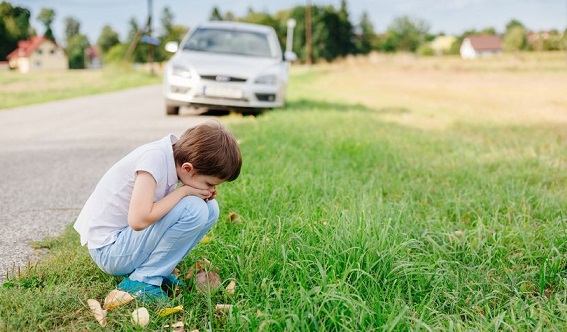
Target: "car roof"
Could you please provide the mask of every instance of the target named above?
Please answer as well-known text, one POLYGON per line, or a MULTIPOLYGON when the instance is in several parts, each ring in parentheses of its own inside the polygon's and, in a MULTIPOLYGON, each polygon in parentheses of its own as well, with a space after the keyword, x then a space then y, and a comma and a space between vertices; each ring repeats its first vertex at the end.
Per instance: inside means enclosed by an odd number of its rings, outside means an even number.
POLYGON ((228 21, 207 21, 209 22, 204 22, 197 25, 196 28, 219 28, 228 29, 243 30, 261 32, 265 33, 273 31, 273 27, 262 25, 249 23, 228 21))

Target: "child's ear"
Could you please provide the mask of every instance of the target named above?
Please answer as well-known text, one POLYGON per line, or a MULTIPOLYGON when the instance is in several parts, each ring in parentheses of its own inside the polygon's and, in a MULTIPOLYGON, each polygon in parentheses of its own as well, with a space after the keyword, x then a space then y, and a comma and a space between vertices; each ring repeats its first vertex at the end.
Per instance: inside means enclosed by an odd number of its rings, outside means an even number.
POLYGON ((190 173, 194 170, 194 168, 192 164, 188 162, 184 162, 186 163, 183 163, 181 167, 185 172, 190 173))

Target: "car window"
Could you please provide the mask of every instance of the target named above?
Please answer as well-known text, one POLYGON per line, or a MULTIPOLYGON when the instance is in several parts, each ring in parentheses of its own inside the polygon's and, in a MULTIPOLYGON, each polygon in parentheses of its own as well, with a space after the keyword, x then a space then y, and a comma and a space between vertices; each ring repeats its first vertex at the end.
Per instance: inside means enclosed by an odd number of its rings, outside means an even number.
POLYGON ((191 36, 182 49, 187 50, 231 54, 261 57, 275 57, 276 55, 269 41, 269 37, 266 33, 247 31, 212 28, 198 28, 191 36))

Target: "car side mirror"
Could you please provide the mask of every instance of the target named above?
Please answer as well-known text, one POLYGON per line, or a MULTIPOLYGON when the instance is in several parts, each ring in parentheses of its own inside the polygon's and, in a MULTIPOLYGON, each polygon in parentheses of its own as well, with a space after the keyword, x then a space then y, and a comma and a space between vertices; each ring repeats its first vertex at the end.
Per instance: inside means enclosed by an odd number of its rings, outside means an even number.
POLYGON ((297 60, 297 56, 295 52, 289 51, 288 51, 284 53, 284 60, 288 62, 292 62, 296 60, 297 60))
POLYGON ((175 41, 170 41, 165 44, 165 50, 168 52, 173 53, 177 52, 178 48, 179 48, 179 44, 175 41))

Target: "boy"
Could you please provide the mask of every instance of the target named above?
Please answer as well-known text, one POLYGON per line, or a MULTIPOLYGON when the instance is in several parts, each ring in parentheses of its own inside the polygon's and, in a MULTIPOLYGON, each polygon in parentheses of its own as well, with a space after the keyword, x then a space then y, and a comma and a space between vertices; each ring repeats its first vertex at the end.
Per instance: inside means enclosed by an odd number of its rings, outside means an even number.
POLYGON ((217 186, 226 181, 233 181, 239 176, 242 160, 238 145, 234 137, 219 123, 212 122, 199 125, 189 129, 178 140, 172 133, 162 139, 139 147, 119 161, 106 172, 85 204, 74 226, 80 235, 81 245, 87 244, 91 256, 100 269, 114 276, 128 275, 117 287, 145 302, 168 302, 168 296, 161 287, 182 285, 172 273, 176 266, 218 220, 219 208, 215 199, 217 186))

